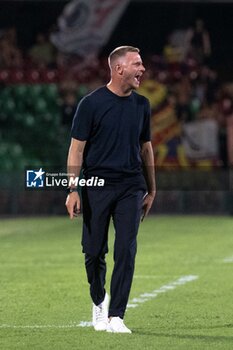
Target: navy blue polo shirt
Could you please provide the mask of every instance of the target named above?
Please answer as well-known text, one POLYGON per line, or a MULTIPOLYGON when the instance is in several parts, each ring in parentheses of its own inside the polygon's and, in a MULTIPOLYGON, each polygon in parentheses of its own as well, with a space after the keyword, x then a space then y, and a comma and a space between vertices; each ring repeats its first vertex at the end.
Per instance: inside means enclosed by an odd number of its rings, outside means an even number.
POLYGON ((85 96, 79 103, 73 121, 71 133, 72 138, 82 141, 87 141, 84 152, 83 163, 83 167, 84 175, 91 176, 97 176, 107 178, 114 178, 139 174, 142 172, 140 152, 141 147, 141 143, 150 141, 150 108, 149 101, 144 97, 133 91, 130 96, 121 97, 113 93, 105 86, 100 88, 85 96))

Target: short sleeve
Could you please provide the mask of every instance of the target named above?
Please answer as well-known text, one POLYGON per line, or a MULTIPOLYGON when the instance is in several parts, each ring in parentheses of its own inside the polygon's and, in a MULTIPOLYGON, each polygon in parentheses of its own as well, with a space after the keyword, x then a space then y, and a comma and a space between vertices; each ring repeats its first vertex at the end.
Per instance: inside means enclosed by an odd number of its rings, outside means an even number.
POLYGON ((71 131, 71 137, 81 141, 85 141, 89 138, 92 126, 93 114, 93 109, 92 111, 90 100, 86 97, 84 97, 79 103, 77 107, 77 109, 74 116, 71 131))
POLYGON ((151 112, 149 100, 145 98, 144 109, 144 118, 142 131, 140 137, 140 141, 147 142, 151 141, 151 133, 150 126, 151 112))

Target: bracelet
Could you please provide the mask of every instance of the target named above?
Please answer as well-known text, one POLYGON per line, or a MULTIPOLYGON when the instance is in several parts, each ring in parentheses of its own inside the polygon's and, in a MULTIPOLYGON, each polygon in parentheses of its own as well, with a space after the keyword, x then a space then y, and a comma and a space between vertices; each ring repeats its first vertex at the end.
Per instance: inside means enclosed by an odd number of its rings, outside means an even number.
POLYGON ((68 194, 75 192, 78 192, 78 190, 79 189, 75 188, 68 187, 66 191, 67 191, 67 195, 68 194))

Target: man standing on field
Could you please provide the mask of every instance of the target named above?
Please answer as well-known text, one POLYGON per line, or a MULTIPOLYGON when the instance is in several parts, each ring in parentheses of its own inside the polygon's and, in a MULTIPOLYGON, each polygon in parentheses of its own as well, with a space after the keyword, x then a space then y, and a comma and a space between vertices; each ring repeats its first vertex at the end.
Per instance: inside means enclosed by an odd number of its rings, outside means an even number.
MULTIPOLYGON (((145 70, 139 53, 139 49, 131 46, 121 46, 111 52, 108 59, 111 75, 110 82, 84 97, 79 104, 73 122, 71 134, 72 138, 68 158, 68 173, 72 173, 78 177, 82 166, 85 179, 96 176, 105 180, 105 186, 100 188, 86 186, 82 188, 83 227, 82 244, 88 281, 90 285, 90 293, 93 303, 93 326, 96 331, 105 331, 119 333, 132 333, 126 326, 123 321, 133 278, 136 249, 136 240, 140 219, 147 215, 156 195, 153 152, 150 137, 150 109, 149 100, 133 91, 139 87, 141 78, 145 70), (114 268, 112 274, 110 291, 111 297, 110 301, 105 289, 106 266, 105 255, 108 251, 108 230, 111 217, 115 230, 114 257, 114 268), (143 166, 145 178, 142 171, 143 166)), ((66 206, 71 219, 80 211, 80 198, 76 187, 71 186, 68 190, 66 206)))

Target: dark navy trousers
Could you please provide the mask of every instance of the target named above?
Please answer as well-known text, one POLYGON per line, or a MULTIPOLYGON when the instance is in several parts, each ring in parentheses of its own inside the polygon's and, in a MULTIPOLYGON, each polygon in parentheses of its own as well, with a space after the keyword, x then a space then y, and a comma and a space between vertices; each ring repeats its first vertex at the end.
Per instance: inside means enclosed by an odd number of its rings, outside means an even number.
POLYGON ((106 268, 105 255, 108 251, 108 231, 110 221, 112 217, 115 230, 114 255, 114 266, 111 279, 110 292, 111 296, 109 308, 109 316, 118 316, 123 318, 126 308, 133 278, 136 251, 137 247, 137 235, 142 209, 143 197, 146 191, 144 180, 140 177, 136 179, 130 178, 110 183, 101 188, 90 188, 86 187, 82 189, 83 223, 83 227, 82 244, 85 255, 85 264, 88 281, 90 285, 90 293, 93 301, 97 306, 103 301, 105 294, 105 286, 106 268))

